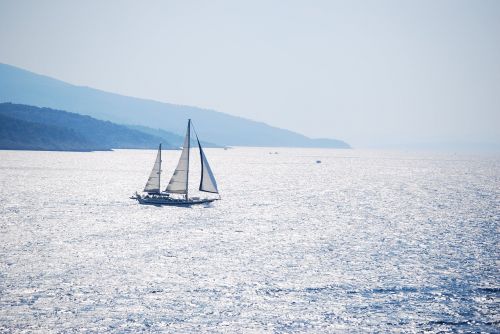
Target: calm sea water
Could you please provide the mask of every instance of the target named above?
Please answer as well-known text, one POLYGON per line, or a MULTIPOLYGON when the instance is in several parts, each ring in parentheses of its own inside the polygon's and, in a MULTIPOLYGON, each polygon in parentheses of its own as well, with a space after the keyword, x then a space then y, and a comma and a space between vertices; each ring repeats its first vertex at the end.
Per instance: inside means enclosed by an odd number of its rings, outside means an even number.
MULTIPOLYGON (((142 206, 127 198, 144 185, 155 158, 155 151, 127 150, 87 153, 0 151, 0 332, 173 332, 282 333, 305 332, 500 332, 500 253, 499 248, 500 198, 500 156, 343 150, 238 148, 229 150, 206 149, 223 198, 209 206, 186 208, 142 206)), ((180 151, 164 151, 164 173, 170 176, 180 151)))

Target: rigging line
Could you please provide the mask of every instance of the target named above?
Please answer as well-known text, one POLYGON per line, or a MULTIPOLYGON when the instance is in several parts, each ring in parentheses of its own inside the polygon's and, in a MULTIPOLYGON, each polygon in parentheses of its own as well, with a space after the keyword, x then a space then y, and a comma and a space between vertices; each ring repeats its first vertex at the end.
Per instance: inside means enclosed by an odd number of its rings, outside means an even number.
POLYGON ((200 188, 200 191, 202 186, 203 180, 204 169, 203 162, 203 155, 202 151, 201 146, 197 132, 192 121, 191 122, 191 126, 195 134, 197 141, 200 154, 201 175, 199 190, 200 188))
POLYGON ((193 121, 191 121, 191 127, 192 127, 198 141, 199 141, 199 139, 196 129, 195 129, 193 121))

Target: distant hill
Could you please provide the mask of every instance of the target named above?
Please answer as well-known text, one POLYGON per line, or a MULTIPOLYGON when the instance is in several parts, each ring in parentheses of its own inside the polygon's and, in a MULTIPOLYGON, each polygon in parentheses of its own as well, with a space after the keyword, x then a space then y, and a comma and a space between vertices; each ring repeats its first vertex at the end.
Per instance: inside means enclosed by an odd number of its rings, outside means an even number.
POLYGON ((31 150, 77 151, 105 150, 109 150, 109 147, 92 143, 86 138, 70 129, 24 121, 8 117, 0 114, 0 149, 31 150))
POLYGON ((58 150, 82 151, 105 150, 124 148, 156 148, 159 143, 163 143, 163 149, 173 148, 165 138, 148 134, 106 121, 102 121, 89 117, 63 111, 9 103, 0 103, 0 149, 58 150))
POLYGON ((124 96, 86 87, 75 86, 61 81, 27 71, 8 65, 0 64, 0 102, 13 102, 65 110, 121 124, 130 124, 165 130, 180 135, 184 133, 187 119, 192 118, 201 138, 209 142, 227 146, 272 146, 305 147, 324 147, 349 148, 348 144, 340 140, 330 139, 315 140, 294 132, 270 126, 263 123, 253 121, 210 110, 187 106, 183 106, 124 96))

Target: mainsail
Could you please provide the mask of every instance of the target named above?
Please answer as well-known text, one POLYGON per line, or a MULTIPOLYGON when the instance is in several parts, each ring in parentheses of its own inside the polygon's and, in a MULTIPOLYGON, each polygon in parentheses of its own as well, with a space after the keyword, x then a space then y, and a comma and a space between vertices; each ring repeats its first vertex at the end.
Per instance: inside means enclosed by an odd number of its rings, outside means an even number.
POLYGON ((213 193, 218 193, 217 185, 214 176, 210 167, 207 159, 203 151, 199 140, 197 134, 196 135, 200 153, 201 169, 201 177, 199 189, 201 191, 213 193))
POLYGON ((155 163, 151 172, 148 180, 144 189, 144 192, 151 193, 159 193, 160 191, 160 186, 161 164, 161 145, 160 143, 155 163))
POLYGON ((167 192, 172 193, 187 194, 188 190, 189 162, 190 136, 190 121, 188 121, 187 133, 184 141, 183 148, 178 164, 170 181, 166 189, 167 192))

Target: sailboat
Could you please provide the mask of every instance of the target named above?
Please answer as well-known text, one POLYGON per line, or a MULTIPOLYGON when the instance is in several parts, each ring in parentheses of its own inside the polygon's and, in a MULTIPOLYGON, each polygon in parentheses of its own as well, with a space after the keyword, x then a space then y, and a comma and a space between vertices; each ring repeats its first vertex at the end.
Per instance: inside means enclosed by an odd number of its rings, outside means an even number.
POLYGON ((197 134, 189 118, 188 122, 186 135, 184 140, 182 152, 175 170, 165 190, 161 192, 161 165, 162 161, 161 156, 161 143, 159 146, 156 159, 154 165, 142 194, 136 193, 130 198, 135 199, 141 204, 162 205, 187 206, 197 204, 209 203, 220 199, 220 195, 216 198, 211 198, 189 197, 190 146, 191 142, 191 128, 193 128, 199 148, 201 167, 201 178, 199 187, 199 191, 215 194, 219 194, 216 181, 200 142, 197 134))

